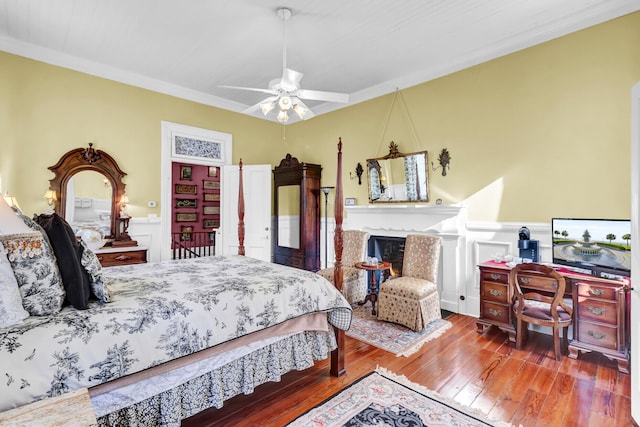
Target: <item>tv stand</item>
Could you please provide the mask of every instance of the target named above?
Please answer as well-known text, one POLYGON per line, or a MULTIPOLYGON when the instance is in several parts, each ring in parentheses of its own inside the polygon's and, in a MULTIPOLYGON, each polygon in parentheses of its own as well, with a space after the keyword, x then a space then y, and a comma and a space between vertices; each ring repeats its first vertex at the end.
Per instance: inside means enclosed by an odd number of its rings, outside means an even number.
MULTIPOLYGON (((629 357, 630 343, 629 320, 629 282, 624 280, 616 280, 578 273, 561 268, 557 271, 564 276, 567 284, 565 295, 573 300, 574 316, 572 326, 573 338, 569 345, 569 357, 575 359, 583 352, 597 351, 608 358, 617 361, 619 372, 629 373, 629 357)), ((516 334, 512 305, 513 291, 509 281, 509 275, 511 268, 504 263, 498 263, 490 261, 479 265, 480 273, 480 316, 476 322, 477 332, 482 333, 491 326, 495 326, 508 333, 510 341, 515 342, 516 334)), ((540 290, 545 290, 537 279, 532 273, 529 288, 540 290)))

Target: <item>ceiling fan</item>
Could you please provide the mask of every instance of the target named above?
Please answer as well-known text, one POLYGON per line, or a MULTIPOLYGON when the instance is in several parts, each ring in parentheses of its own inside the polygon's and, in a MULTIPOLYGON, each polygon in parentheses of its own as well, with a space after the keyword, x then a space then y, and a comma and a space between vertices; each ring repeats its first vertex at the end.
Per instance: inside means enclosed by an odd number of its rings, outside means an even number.
POLYGON ((277 120, 284 124, 289 118, 289 110, 293 110, 301 119, 307 119, 314 116, 313 112, 302 102, 303 99, 343 103, 349 102, 349 95, 342 93, 312 90, 300 89, 300 82, 304 74, 286 67, 286 21, 293 15, 289 8, 279 8, 276 12, 283 22, 283 73, 281 78, 276 78, 270 81, 267 89, 233 86, 219 86, 225 88, 236 89, 266 93, 273 95, 242 111, 246 114, 251 114, 260 108, 265 116, 278 106, 277 120))

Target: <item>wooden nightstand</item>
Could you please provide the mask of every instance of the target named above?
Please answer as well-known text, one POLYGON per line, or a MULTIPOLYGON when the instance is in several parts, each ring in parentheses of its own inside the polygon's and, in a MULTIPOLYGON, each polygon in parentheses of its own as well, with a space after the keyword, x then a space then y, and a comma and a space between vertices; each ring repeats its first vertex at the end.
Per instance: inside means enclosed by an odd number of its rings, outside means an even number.
POLYGON ((138 246, 128 247, 104 248, 94 251, 100 262, 103 267, 107 267, 125 265, 147 263, 147 248, 138 246))

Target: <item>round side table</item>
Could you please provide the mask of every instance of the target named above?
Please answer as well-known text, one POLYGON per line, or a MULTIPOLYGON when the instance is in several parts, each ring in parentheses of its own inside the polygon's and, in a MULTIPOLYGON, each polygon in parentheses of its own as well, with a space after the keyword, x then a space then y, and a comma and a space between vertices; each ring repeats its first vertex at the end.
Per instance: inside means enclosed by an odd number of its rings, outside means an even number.
POLYGON ((384 261, 373 265, 362 262, 355 263, 355 267, 364 270, 371 271, 371 278, 369 286, 368 293, 364 300, 358 304, 362 305, 366 304, 367 301, 371 301, 372 305, 372 315, 376 315, 376 307, 377 299, 379 288, 379 280, 378 278, 379 272, 391 269, 392 265, 390 262, 384 262, 384 261))

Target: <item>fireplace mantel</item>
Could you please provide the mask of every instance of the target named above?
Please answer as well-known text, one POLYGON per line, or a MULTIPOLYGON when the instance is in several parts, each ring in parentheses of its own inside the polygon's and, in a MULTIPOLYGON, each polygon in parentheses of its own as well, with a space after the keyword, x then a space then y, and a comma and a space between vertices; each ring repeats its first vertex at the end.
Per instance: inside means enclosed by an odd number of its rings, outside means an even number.
POLYGON ((463 234, 466 221, 466 207, 462 205, 415 205, 403 204, 401 205, 382 205, 346 206, 347 221, 360 229, 365 229, 369 231, 382 230, 395 231, 401 235, 402 232, 427 232, 440 234, 444 233, 463 234))
POLYGON ((438 290, 440 294, 442 308, 452 311, 458 312, 459 295, 463 295, 465 273, 464 268, 464 260, 466 256, 466 227, 467 213, 465 205, 430 205, 392 204, 386 205, 345 206, 346 216, 345 229, 357 229, 366 231, 373 235, 395 237, 405 237, 409 234, 432 234, 441 236, 443 240, 443 247, 439 277, 438 290))

